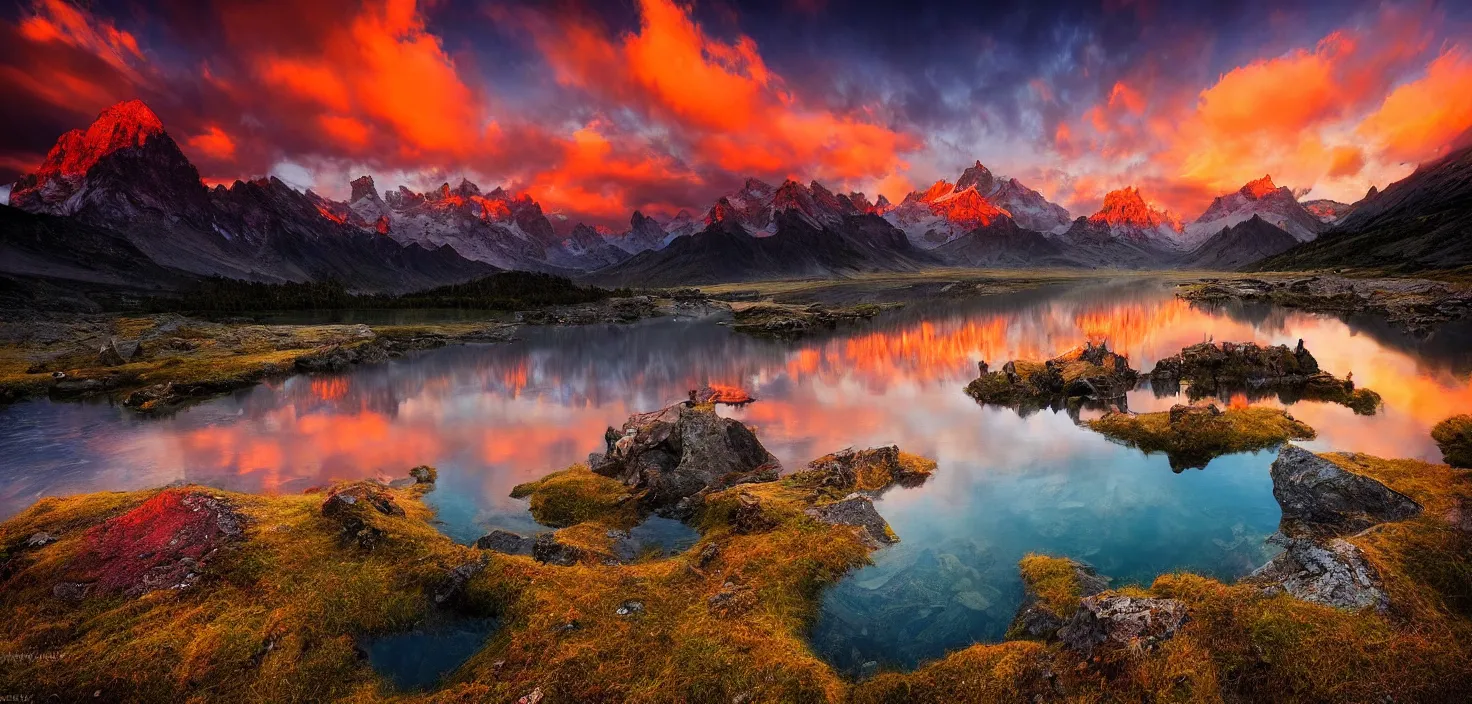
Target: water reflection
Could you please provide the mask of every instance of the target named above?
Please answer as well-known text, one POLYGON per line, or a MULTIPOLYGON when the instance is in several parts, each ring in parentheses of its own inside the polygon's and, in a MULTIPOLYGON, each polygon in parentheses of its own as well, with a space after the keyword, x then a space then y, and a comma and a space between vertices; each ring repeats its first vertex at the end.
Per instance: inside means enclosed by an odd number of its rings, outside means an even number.
MULTIPOLYGON (((1262 538, 1278 520, 1265 471, 1271 453, 1218 458, 1204 471, 1172 475, 1164 457, 1146 457, 1075 426, 1066 416, 1043 412, 1024 419, 1007 410, 979 407, 960 391, 981 360, 1052 356, 1088 339, 1126 353, 1139 370, 1204 339, 1291 344, 1303 337, 1323 368, 1380 392, 1386 406, 1372 417, 1333 404, 1297 403, 1292 412, 1321 433, 1311 447, 1439 459, 1427 431, 1437 420, 1472 407, 1464 331, 1443 331, 1430 340, 1413 340, 1372 322, 1340 320, 1264 307, 1202 309, 1174 299, 1164 284, 1133 279, 1125 283, 1032 292, 977 301, 895 311, 859 332, 792 344, 747 338, 709 321, 658 321, 629 326, 525 330, 521 342, 447 348, 334 376, 301 376, 245 390, 162 419, 144 420, 105 404, 24 403, 0 411, 0 515, 10 516, 41 496, 154 486, 181 479, 244 491, 295 492, 336 479, 397 476, 418 463, 440 467, 440 489, 430 494, 448 534, 466 543, 493 527, 534 532, 525 504, 507 496, 512 486, 583 458, 599 444, 604 426, 683 397, 702 383, 739 384, 762 399, 751 406, 723 411, 756 427, 763 442, 790 468, 837 448, 892 443, 939 460, 937 477, 924 488, 891 492, 879 505, 903 540, 831 592, 814 642, 838 663, 884 658, 902 665, 1000 633, 1020 597, 1014 562, 1027 550, 1048 550, 1089 560, 1118 579, 1143 581, 1163 570, 1189 568, 1235 577, 1264 560, 1262 538)), ((1128 398, 1132 411, 1163 410, 1179 400, 1139 389, 1128 398)))

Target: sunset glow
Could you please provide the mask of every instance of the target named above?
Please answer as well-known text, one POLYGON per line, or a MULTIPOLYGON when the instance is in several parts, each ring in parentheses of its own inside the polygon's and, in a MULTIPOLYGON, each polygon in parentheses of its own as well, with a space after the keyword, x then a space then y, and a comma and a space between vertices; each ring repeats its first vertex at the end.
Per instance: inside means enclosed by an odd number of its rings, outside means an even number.
MULTIPOLYGON (((142 98, 158 113, 209 184, 256 178, 290 167, 307 171, 314 192, 342 199, 350 179, 368 172, 390 189, 402 183, 421 191, 462 176, 532 196, 549 212, 594 225, 624 227, 634 210, 667 217, 683 208, 699 214, 750 175, 772 182, 817 180, 836 192, 857 190, 893 201, 978 159, 1083 216, 1097 210, 1108 192, 1136 185, 1151 204, 1189 221, 1217 196, 1265 173, 1307 197, 1354 201, 1372 185, 1383 187, 1457 143, 1472 125, 1467 8, 1454 5, 1353 3, 1330 12, 1311 4, 1273 8, 1249 30, 1185 7, 1148 12, 1143 5, 1107 3, 1047 14, 1020 36, 1003 22, 958 6, 938 16, 884 17, 830 3, 807 3, 776 11, 731 4, 643 0, 618 7, 509 1, 419 3, 405 0, 295 4, 219 2, 184 13, 146 3, 127 14, 55 0, 29 0, 0 15, 0 90, 8 99, 13 128, 0 139, 0 181, 8 182, 40 165, 55 136, 125 99, 142 98), (904 51, 871 38, 892 28, 927 34, 933 46, 904 51)), ((984 224, 996 213, 960 198, 931 206, 984 224)))

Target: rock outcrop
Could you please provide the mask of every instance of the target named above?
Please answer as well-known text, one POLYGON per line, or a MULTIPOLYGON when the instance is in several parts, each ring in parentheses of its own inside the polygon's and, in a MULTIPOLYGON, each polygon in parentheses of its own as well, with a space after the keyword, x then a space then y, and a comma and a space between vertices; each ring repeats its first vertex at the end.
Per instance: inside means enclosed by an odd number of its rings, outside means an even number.
POLYGON ((534 539, 504 530, 496 529, 478 539, 475 544, 477 548, 506 554, 519 555, 532 555, 534 539))
POLYGON ((899 539, 892 531, 883 517, 878 513, 869 497, 858 494, 853 494, 841 500, 805 509, 807 515, 823 523, 834 525, 856 526, 862 528, 869 541, 875 546, 897 543, 899 539))
POLYGON ((1188 620, 1186 605, 1174 599, 1100 595, 1083 598, 1078 609, 1068 623, 1058 630, 1059 640, 1068 648, 1089 658, 1097 648, 1149 648, 1174 636, 1188 620))
POLYGON ((1340 537, 1363 530, 1380 522, 1404 520, 1421 512, 1421 505, 1370 477, 1348 471, 1338 464, 1293 445, 1284 445, 1272 466, 1274 494, 1284 512, 1279 533, 1269 540, 1285 548, 1283 552, 1253 573, 1249 579, 1302 599, 1335 607, 1352 609, 1373 606, 1384 612, 1390 604, 1379 575, 1358 547, 1340 537))
POLYGON ((1149 374, 1152 385, 1159 393, 1176 393, 1182 383, 1189 384, 1188 396, 1193 399, 1244 392, 1250 397, 1277 396, 1288 404, 1304 399, 1340 403, 1363 415, 1374 415, 1380 404, 1380 395, 1367 389, 1357 389, 1349 378, 1342 379, 1322 370, 1300 339, 1292 350, 1287 345, 1261 346, 1255 343, 1207 342, 1184 348, 1179 354, 1160 360, 1149 374))
POLYGON ((662 513, 670 513, 682 500, 700 493, 752 481, 768 481, 776 478, 779 464, 746 426, 736 420, 721 417, 709 406, 679 403, 658 411, 631 416, 619 431, 609 428, 605 436, 606 452, 589 455, 589 466, 595 473, 619 480, 638 496, 641 506, 662 513))
POLYGON ((376 525, 376 516, 404 516, 405 512, 396 502, 386 487, 370 481, 362 481, 340 486, 331 490, 321 507, 321 514, 338 525, 340 542, 366 550, 376 548, 387 536, 386 531, 376 525))
POLYGON ((896 484, 912 486, 922 483, 931 476, 935 467, 934 462, 900 452, 896 445, 860 450, 849 448, 812 460, 805 469, 791 475, 792 480, 801 485, 843 492, 858 491, 878 492, 896 484))
POLYGON ((1041 363, 1033 361, 1009 361, 998 371, 992 371, 985 361, 979 363, 980 376, 968 384, 965 391, 980 403, 1009 406, 1025 412, 1047 407, 1056 409, 1071 402, 1105 404, 1124 409, 1126 393, 1134 388, 1138 380, 1138 372, 1130 367, 1127 358, 1109 350, 1104 342, 1097 346, 1087 342, 1083 346, 1041 363))
POLYGON ((1282 533, 1292 536, 1339 536, 1355 533, 1381 522, 1403 520, 1419 513, 1422 509, 1415 501, 1369 477, 1351 472, 1307 450, 1290 444, 1283 446, 1271 467, 1274 495, 1282 509, 1282 533))
POLYGON ((1283 552, 1254 572, 1249 579, 1267 582, 1298 598, 1338 608, 1355 609, 1373 606, 1382 611, 1388 609, 1389 602, 1378 573, 1365 559, 1359 548, 1340 538, 1321 540, 1288 537, 1278 534, 1269 540, 1285 548, 1283 552))
POLYGON ((1081 598, 1097 595, 1106 589, 1110 579, 1096 573, 1092 567, 1071 559, 1036 556, 1024 558, 1022 571, 1024 591, 1023 601, 1007 633, 1007 637, 1046 640, 1056 638, 1058 631, 1075 615, 1081 598), (1053 592, 1065 593, 1067 603, 1060 603, 1059 595, 1053 592))

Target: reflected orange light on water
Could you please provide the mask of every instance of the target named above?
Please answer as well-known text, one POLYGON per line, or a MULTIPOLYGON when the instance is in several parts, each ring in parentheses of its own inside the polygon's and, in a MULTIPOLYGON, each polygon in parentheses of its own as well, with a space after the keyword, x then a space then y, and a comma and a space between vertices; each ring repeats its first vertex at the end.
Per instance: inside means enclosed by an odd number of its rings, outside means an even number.
MULTIPOLYGON (((581 459, 599 448, 605 426, 619 426, 630 413, 685 398, 688 391, 708 382, 742 387, 761 399, 748 407, 722 410, 751 424, 788 466, 845 446, 901 442, 918 451, 1037 459, 1036 452, 1088 452, 1098 438, 1068 424, 1038 426, 978 406, 961 392, 982 359, 996 366, 1009 359, 1051 357, 1086 341, 1109 343, 1145 372, 1159 359, 1204 340, 1292 344, 1301 336, 1324 368, 1380 393, 1386 404, 1380 415, 1364 418, 1332 404, 1299 403, 1292 413, 1319 429, 1321 447, 1401 455, 1429 452, 1428 427, 1446 416, 1472 408, 1472 382, 1356 332, 1339 320, 1282 312, 1252 322, 1214 314, 1171 297, 1117 301, 1058 297, 1017 309, 885 322, 853 334, 784 347, 749 342, 685 348, 675 337, 655 340, 638 355, 587 359, 573 345, 536 348, 498 346, 460 353, 454 364, 396 363, 397 377, 375 380, 373 366, 352 375, 300 378, 275 385, 265 406, 236 421, 193 427, 159 424, 148 429, 148 463, 201 476, 235 475, 260 491, 292 491, 342 477, 396 476, 422 462, 459 464, 475 477, 473 489, 491 503, 505 503, 509 486, 581 459), (1033 443, 1026 455, 983 431, 1004 426, 1010 434, 1046 431, 1061 439, 1033 443)), ((1161 410, 1178 401, 1139 392, 1135 410, 1161 410)), ((1235 408, 1249 403, 1239 394, 1228 402, 1235 408)))

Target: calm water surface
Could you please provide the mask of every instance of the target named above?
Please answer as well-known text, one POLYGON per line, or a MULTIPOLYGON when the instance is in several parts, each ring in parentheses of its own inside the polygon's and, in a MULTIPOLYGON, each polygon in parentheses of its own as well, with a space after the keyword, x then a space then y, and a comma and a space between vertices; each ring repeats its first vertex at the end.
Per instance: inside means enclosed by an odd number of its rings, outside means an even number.
MULTIPOLYGON (((439 487, 429 495, 449 536, 467 543, 494 527, 535 533, 524 502, 507 497, 512 486, 581 459, 600 446, 604 427, 678 399, 703 382, 743 385, 761 399, 746 408, 722 411, 747 422, 789 469, 837 448, 891 444, 938 459, 940 471, 923 488, 891 490, 877 505, 903 540, 829 590, 811 636, 817 651, 848 671, 867 661, 903 668, 973 642, 999 639, 1022 596, 1015 562, 1029 550, 1088 560, 1119 583, 1147 582, 1160 572, 1187 569, 1235 579, 1271 556, 1262 542, 1280 518, 1267 474, 1272 452, 1221 457, 1202 470, 1172 473, 1164 456, 1146 456, 1077 426, 1065 415, 1044 411, 1024 418, 1009 410, 980 407, 961 392, 981 360, 1052 356, 1084 341, 1107 341, 1143 370, 1182 347, 1209 339, 1291 344, 1302 337, 1324 368, 1378 391, 1386 401, 1379 415, 1364 418, 1336 405, 1301 402, 1291 412, 1320 431, 1310 447, 1439 460, 1427 430, 1437 420, 1472 407, 1472 338, 1464 325, 1418 342, 1372 321, 1338 319, 1261 307, 1206 310, 1175 300, 1163 283, 1133 280, 896 311, 864 329, 820 340, 783 343, 741 337, 710 320, 523 331, 519 343, 450 347, 340 375, 300 376, 248 389, 160 419, 143 419, 105 403, 28 402, 0 410, 0 517, 12 515, 42 496, 151 487, 180 480, 251 492, 295 492, 336 479, 397 476, 418 463, 439 466, 439 487)), ((691 536, 678 526, 651 525, 643 532, 650 542, 686 546, 691 536)), ((1141 389, 1128 399, 1132 411, 1161 410, 1180 400, 1141 389)))

